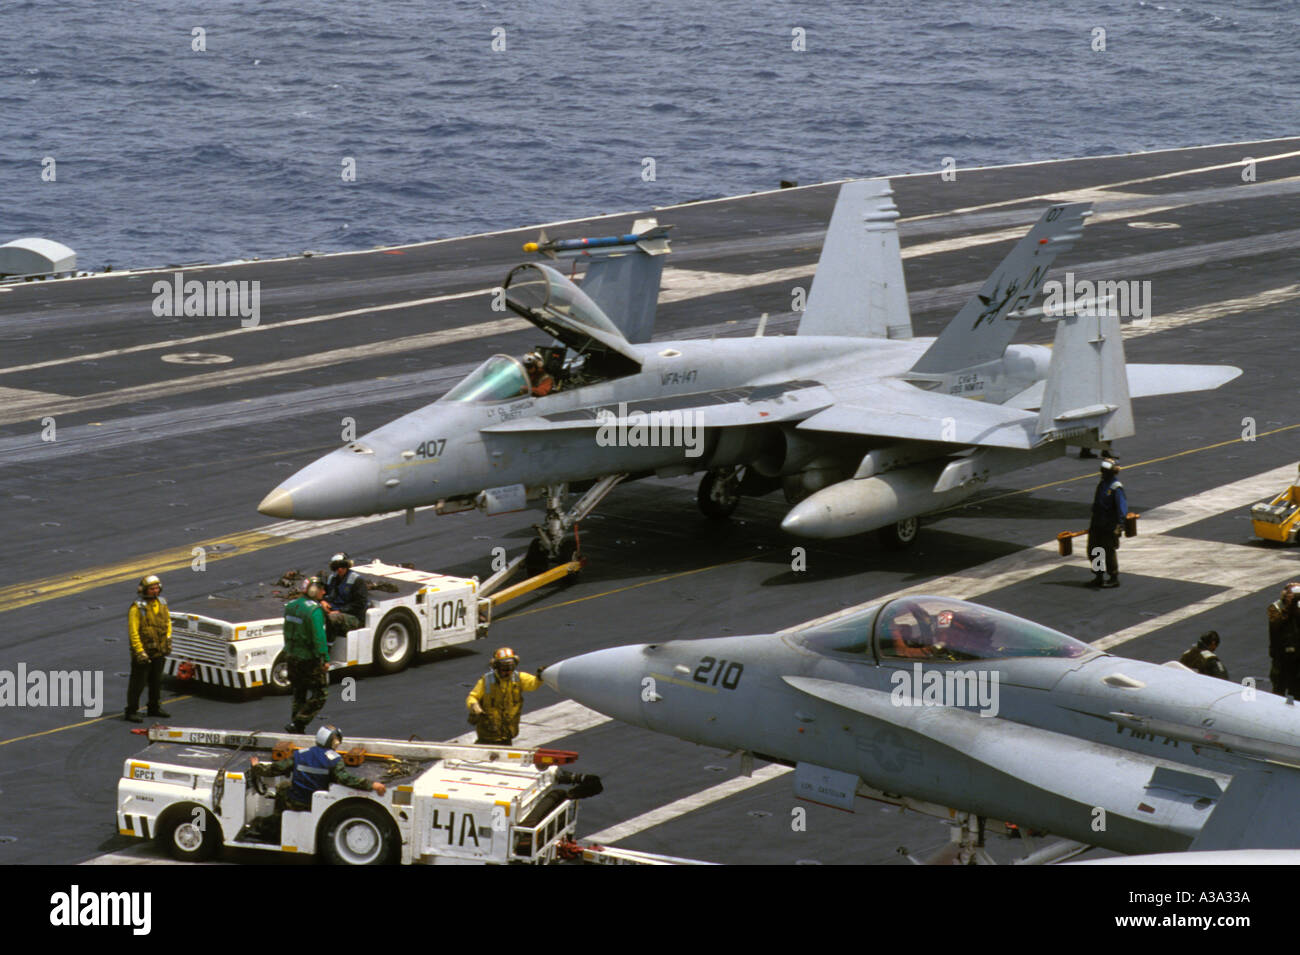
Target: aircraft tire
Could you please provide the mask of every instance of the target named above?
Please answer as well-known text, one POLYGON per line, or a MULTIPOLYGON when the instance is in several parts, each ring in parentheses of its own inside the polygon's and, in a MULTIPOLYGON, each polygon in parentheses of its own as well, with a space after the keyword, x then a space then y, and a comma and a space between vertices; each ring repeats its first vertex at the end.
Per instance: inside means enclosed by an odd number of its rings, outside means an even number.
POLYGON ((876 533, 881 545, 888 550, 897 551, 905 550, 914 545, 919 535, 920 524, 919 518, 913 517, 880 528, 876 533))
POLYGON ((728 520, 738 507, 741 497, 738 488, 737 474, 735 470, 721 469, 707 472, 702 478, 697 491, 697 503, 702 514, 711 520, 728 520))

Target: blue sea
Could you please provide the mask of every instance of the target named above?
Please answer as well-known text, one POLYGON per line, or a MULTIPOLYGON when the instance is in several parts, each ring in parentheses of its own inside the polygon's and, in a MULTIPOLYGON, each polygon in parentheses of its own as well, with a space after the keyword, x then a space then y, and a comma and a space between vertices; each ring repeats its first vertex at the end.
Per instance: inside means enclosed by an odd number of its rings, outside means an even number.
POLYGON ((550 0, 355 3, 338 0, 139 0, 0 0, 0 242, 28 235, 51 237, 78 250, 82 269, 119 268, 368 248, 773 188, 783 179, 801 182, 931 170, 949 155, 962 167, 1275 137, 1300 133, 1300 0, 1049 2, 809 2, 550 0))

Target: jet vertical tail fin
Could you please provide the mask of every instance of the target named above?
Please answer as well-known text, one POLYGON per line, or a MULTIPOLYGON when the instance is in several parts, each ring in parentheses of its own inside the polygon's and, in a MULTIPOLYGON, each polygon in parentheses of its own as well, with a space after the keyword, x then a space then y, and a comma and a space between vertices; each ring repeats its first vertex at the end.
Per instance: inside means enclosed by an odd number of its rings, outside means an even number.
POLYGON ((1055 258, 1069 249, 1080 236, 1085 219, 1091 212, 1091 203, 1070 203, 1051 206, 1031 230, 1014 248, 985 282, 978 293, 967 302, 911 370, 920 374, 943 374, 1000 358, 1013 338, 1017 324, 1006 315, 1030 304, 1037 295, 1055 258))
POLYGON ((888 180, 860 180, 843 183, 831 217, 807 303, 796 334, 811 335, 911 339, 912 329, 896 224, 898 212, 892 198, 893 192, 888 180))
POLYGON ((1134 435, 1135 429, 1119 318, 1105 308, 1095 315, 1064 315, 1058 319, 1052 355, 1039 412, 1038 429, 1041 442, 1086 435, 1095 429, 1097 440, 1104 442, 1134 435))
POLYGON ((525 251, 535 251, 552 258, 591 257, 581 284, 582 289, 621 331, 628 342, 635 344, 648 342, 652 338, 665 253, 671 252, 667 236, 668 226, 660 226, 654 218, 635 220, 631 233, 611 237, 550 240, 543 231, 537 243, 525 244, 525 251))

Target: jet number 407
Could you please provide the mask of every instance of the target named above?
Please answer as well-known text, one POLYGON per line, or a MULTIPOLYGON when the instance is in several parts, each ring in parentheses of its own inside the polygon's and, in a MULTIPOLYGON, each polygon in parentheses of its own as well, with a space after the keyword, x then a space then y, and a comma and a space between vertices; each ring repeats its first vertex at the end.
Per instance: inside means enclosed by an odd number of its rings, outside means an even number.
POLYGON ((431 459, 438 458, 443 453, 447 439, 434 439, 423 442, 414 450, 418 457, 431 459))

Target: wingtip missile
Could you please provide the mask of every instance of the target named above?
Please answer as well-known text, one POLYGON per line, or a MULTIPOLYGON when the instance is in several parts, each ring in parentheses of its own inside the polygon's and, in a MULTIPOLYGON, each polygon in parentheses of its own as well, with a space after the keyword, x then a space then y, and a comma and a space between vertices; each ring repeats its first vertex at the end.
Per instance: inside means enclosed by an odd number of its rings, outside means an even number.
POLYGON ((656 219, 639 219, 634 223, 632 232, 620 235, 586 238, 550 239, 543 230, 537 240, 523 244, 524 252, 542 254, 552 259, 597 254, 605 255, 625 253, 637 249, 649 255, 658 255, 669 251, 667 236, 670 225, 659 225, 656 219))

